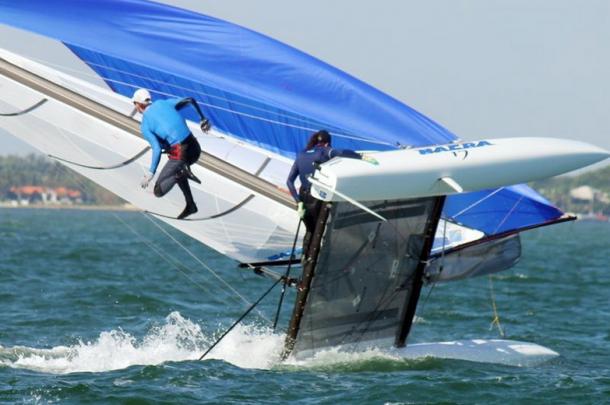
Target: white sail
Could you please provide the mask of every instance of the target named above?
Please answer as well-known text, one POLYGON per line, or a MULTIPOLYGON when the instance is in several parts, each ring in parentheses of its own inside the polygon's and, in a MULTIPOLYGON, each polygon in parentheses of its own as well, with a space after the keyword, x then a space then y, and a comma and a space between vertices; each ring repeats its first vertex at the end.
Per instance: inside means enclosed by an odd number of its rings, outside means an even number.
MULTIPOLYGON (((277 189, 276 198, 270 198, 202 165, 193 165, 193 172, 202 180, 202 184, 190 186, 200 211, 189 221, 161 218, 165 222, 225 255, 243 262, 263 261, 290 251, 298 220, 288 194, 280 190, 291 162, 286 158, 239 142, 224 134, 214 132, 209 136, 203 135, 196 125, 190 123, 191 129, 201 144, 204 151, 238 167, 245 172, 249 172, 277 189), (220 217, 202 221, 196 220, 224 213, 220 217)), ((48 100, 25 115, 0 118, 0 127, 49 155, 91 166, 106 166, 125 161, 144 149, 148 145, 144 139, 81 110, 39 89, 32 88, 4 75, 0 75, 1 100, 0 112, 22 111, 43 100, 48 100)), ((64 164, 143 210, 174 217, 184 208, 184 198, 177 188, 162 198, 155 198, 151 189, 143 190, 138 183, 150 164, 151 152, 149 151, 132 163, 112 170, 91 169, 68 163, 64 164)), ((128 98, 3 50, 0 55, 3 59, 55 84, 81 94, 127 119, 133 108, 128 98)), ((137 121, 132 124, 137 129, 137 121)), ((161 166, 166 158, 162 157, 161 166)))

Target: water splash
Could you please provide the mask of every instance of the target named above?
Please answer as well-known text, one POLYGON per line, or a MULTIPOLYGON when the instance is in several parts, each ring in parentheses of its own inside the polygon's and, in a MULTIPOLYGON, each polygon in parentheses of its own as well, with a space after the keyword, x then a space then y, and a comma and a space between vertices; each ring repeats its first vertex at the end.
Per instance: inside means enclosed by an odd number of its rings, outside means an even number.
MULTIPOLYGON (((48 349, 43 349, 20 346, 9 348, 0 347, 0 365, 16 368, 23 368, 47 373, 60 374, 79 372, 102 372, 126 368, 135 365, 156 365, 170 361, 182 361, 197 360, 223 330, 207 334, 203 332, 200 326, 183 317, 177 312, 173 312, 167 316, 163 325, 152 328, 143 338, 139 339, 121 329, 102 332, 95 341, 87 342, 79 341, 76 345, 66 346, 58 346, 48 349)), ((278 362, 283 345, 283 335, 275 334, 265 328, 239 325, 205 358, 223 360, 242 368, 255 368, 268 369, 278 362)))

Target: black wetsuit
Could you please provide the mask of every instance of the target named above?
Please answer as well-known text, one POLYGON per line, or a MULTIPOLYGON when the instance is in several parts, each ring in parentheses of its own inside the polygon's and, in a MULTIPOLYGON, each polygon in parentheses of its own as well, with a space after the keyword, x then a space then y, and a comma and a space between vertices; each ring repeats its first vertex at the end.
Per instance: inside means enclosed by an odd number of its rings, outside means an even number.
POLYGON ((154 187, 154 193, 157 197, 161 197, 171 190, 175 184, 178 184, 185 197, 187 205, 192 205, 194 202, 185 171, 187 165, 189 166, 195 163, 199 158, 201 152, 201 148, 195 137, 191 133, 187 138, 181 142, 167 149, 169 159, 163 168, 154 187))
POLYGON ((328 146, 316 146, 309 150, 300 152, 297 157, 292 167, 287 181, 287 185, 294 199, 298 202, 303 202, 305 209, 305 214, 303 221, 307 230, 307 234, 304 241, 304 251, 307 247, 309 238, 311 233, 314 231, 317 219, 323 202, 311 196, 310 192, 311 184, 307 178, 316 170, 317 166, 335 157, 345 157, 358 159, 362 158, 360 154, 350 150, 342 150, 334 149, 328 146), (297 194, 294 182, 298 176, 300 180, 301 186, 297 194))
POLYGON ((154 174, 157 168, 162 150, 168 153, 169 160, 163 168, 154 187, 154 196, 161 197, 167 194, 177 183, 183 193, 187 204, 185 209, 178 218, 187 216, 197 211, 196 207, 188 181, 189 178, 199 181, 190 171, 189 166, 197 161, 201 152, 201 148, 197 140, 190 132, 185 120, 178 111, 191 103, 203 120, 206 120, 195 100, 191 98, 178 99, 174 98, 153 102, 144 112, 141 127, 142 133, 151 146, 153 153, 150 169, 150 173, 154 174))

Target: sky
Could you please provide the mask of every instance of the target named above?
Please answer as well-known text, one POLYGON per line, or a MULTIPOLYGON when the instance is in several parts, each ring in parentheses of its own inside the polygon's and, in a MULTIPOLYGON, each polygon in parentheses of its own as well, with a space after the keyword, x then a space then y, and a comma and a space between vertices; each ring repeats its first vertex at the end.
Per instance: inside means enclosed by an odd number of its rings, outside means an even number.
MULTIPOLYGON (((166 0, 164 2, 230 21, 265 34, 321 59, 363 80, 398 99, 439 123, 466 140, 520 136, 537 136, 576 139, 610 149, 610 0, 587 0, 578 2, 570 0, 434 0, 430 1, 382 0, 310 0, 306 2, 278 0, 166 0)), ((0 26, 0 47, 52 62, 72 66, 72 55, 56 43, 0 26)), ((33 149, 0 131, 1 154, 26 153, 33 149)))

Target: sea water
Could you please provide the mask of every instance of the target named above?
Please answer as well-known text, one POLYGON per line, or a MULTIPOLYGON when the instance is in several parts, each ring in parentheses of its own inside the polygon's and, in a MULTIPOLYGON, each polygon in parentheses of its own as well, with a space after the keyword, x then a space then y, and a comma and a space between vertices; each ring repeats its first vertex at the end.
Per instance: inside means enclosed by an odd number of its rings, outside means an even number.
POLYGON ((561 354, 544 363, 526 367, 429 357, 405 359, 377 350, 356 354, 328 352, 309 361, 280 361, 285 328, 295 296, 291 290, 287 296, 280 321, 281 329, 274 333, 270 326, 278 302, 279 287, 241 324, 233 330, 202 362, 198 358, 254 300, 273 282, 236 267, 237 263, 166 227, 180 245, 164 234, 141 213, 81 210, 0 209, 0 402, 35 403, 366 403, 377 404, 459 403, 610 403, 610 223, 572 222, 523 233, 523 257, 514 269, 493 276, 425 287, 410 338, 411 343, 471 339, 510 339, 538 343, 561 354), (493 321, 495 304, 504 336, 493 321), (232 291, 210 272, 210 268, 237 292, 232 291))

